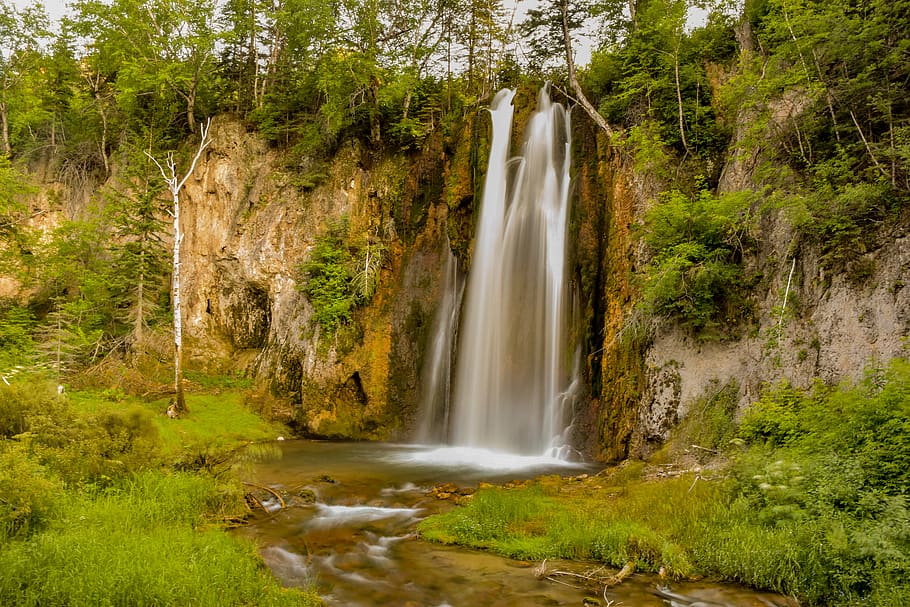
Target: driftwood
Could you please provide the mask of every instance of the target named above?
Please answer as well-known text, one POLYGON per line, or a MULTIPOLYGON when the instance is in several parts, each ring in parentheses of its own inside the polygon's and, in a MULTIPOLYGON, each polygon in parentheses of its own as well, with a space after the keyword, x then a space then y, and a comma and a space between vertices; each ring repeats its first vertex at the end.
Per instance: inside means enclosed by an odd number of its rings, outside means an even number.
MULTIPOLYGON (((260 485, 245 481, 243 481, 243 484, 269 493, 275 497, 278 501, 281 507, 281 509, 285 509, 287 507, 285 502, 279 493, 273 489, 265 486, 260 485)), ((262 507, 262 503, 251 494, 249 492, 248 495, 254 498, 262 507)))
POLYGON ((270 514, 268 510, 258 498, 253 494, 249 492, 245 494, 245 498, 251 501, 265 512, 265 513, 270 514))
POLYGON ((548 570, 546 559, 534 569, 535 576, 539 579, 546 579, 555 583, 581 589, 594 587, 601 591, 608 606, 613 603, 607 598, 606 593, 608 589, 619 584, 635 572, 635 561, 628 562, 622 569, 615 573, 606 574, 608 570, 603 566, 580 573, 558 570, 548 570))

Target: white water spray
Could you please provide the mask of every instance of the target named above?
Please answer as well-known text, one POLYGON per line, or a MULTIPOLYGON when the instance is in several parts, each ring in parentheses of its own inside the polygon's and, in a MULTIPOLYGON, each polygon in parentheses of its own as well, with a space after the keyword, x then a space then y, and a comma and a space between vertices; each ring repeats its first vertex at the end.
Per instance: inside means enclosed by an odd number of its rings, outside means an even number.
POLYGON ((560 446, 561 435, 567 423, 565 407, 570 385, 567 322, 567 290, 565 278, 566 231, 568 214, 570 125, 564 107, 550 101, 546 88, 539 95, 538 110, 529 121, 521 155, 509 159, 514 90, 499 91, 491 106, 493 133, 487 173, 459 337, 453 405, 450 417, 449 440, 455 444, 526 454, 540 454, 560 446))

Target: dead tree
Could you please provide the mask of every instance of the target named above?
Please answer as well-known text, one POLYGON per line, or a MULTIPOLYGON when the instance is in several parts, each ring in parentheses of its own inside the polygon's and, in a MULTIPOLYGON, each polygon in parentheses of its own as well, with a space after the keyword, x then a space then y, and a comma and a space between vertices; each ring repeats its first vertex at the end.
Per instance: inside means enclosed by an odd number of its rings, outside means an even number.
POLYGON ((182 363, 182 326, 180 268, 180 246, 184 236, 180 226, 180 206, 179 193, 183 186, 194 171, 197 163, 203 152, 211 142, 209 135, 211 118, 204 125, 200 125, 201 139, 197 150, 188 169, 182 178, 177 178, 177 170, 173 152, 169 152, 163 164, 147 153, 149 157, 158 167, 172 197, 173 203, 171 213, 174 229, 172 295, 175 354, 174 363, 175 398, 168 410, 168 416, 175 417, 187 411, 183 390, 182 363))

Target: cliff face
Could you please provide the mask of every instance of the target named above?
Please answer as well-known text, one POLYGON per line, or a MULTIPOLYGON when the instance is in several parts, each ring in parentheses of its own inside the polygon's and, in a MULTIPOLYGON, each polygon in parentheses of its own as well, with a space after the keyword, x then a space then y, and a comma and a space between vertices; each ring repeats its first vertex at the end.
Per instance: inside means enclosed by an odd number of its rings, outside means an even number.
MULTIPOLYGON (((282 166, 280 157, 235 123, 225 120, 215 123, 213 145, 186 191, 186 279, 190 296, 185 312, 193 364, 245 370, 294 403, 304 430, 318 435, 364 438, 403 437, 411 428, 419 396, 419 377, 427 335, 439 297, 443 251, 449 243, 466 268, 470 262, 477 166, 483 165, 485 125, 470 120, 452 150, 435 141, 411 156, 374 158, 355 144, 345 145, 331 162, 327 178, 316 188, 302 188, 293 182, 299 168, 282 166), (343 216, 360 231, 377 230, 386 235, 390 251, 376 296, 355 314, 352 328, 334 337, 321 336, 309 302, 299 289, 301 269, 322 229, 343 216)), ((910 329, 910 291, 904 288, 910 265, 910 236, 903 227, 880 233, 850 271, 832 273, 822 264, 820 252, 798 237, 781 214, 764 215, 755 235, 757 245, 745 262, 748 273, 762 277, 752 296, 754 320, 738 329, 739 339, 701 341, 668 322, 654 322, 635 312, 634 273, 648 258, 633 229, 662 187, 647 171, 636 170, 629 157, 610 147, 585 119, 576 119, 571 263, 579 301, 578 324, 588 395, 576 411, 578 441, 604 461, 648 455, 662 444, 699 398, 736 385, 740 410, 756 399, 764 386, 785 380, 796 386, 808 386, 818 378, 829 383, 859 378, 868 363, 901 355, 910 329)), ((749 188, 759 159, 734 151, 722 173, 721 190, 749 188)), ((800 110, 785 98, 779 113, 781 121, 800 110)))
MULTIPOLYGON (((905 287, 910 267, 910 240, 906 219, 869 236, 865 252, 849 264, 834 271, 823 263, 820 249, 795 232, 781 211, 764 214, 754 235, 757 244, 744 261, 747 274, 761 277, 750 298, 755 310, 752 320, 733 330, 734 338, 702 342, 671 322, 644 318, 635 313, 635 289, 630 284, 631 272, 647 259, 630 230, 656 198, 659 187, 616 154, 604 156, 599 165, 607 191, 603 198, 608 211, 605 279, 602 295, 606 311, 602 326, 600 403, 598 409, 598 454, 606 460, 648 456, 668 439, 673 428, 688 415, 699 398, 710 397, 726 387, 736 387, 738 412, 757 400, 764 387, 786 381, 797 387, 808 387, 819 379, 829 384, 860 379, 868 365, 906 355, 906 340, 910 332, 910 295, 905 287)), ((754 173, 760 158, 740 152, 735 143, 721 177, 720 191, 755 188, 754 173)), ((783 121, 800 109, 784 98, 774 118, 783 121)))
POLYGON ((328 437, 389 438, 399 433, 413 411, 425 323, 431 316, 444 239, 445 204, 425 197, 428 179, 442 170, 441 157, 430 150, 416 158, 372 158, 356 144, 345 145, 331 161, 326 178, 314 189, 294 184, 296 168, 281 165, 282 159, 237 123, 222 118, 212 125, 213 143, 185 190, 184 292, 188 294, 184 311, 189 365, 245 371, 294 404, 305 432, 328 437), (369 303, 356 311, 353 323, 334 336, 322 334, 310 303, 300 290, 301 266, 308 258, 320 233, 344 217, 352 231, 384 234, 389 252, 381 274, 379 288, 369 303))

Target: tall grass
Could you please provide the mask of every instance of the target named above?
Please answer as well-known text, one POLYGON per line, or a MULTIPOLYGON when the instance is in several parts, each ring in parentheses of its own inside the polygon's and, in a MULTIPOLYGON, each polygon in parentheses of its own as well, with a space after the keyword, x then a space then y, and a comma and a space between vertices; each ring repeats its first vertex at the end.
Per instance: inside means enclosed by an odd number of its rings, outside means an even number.
POLYGON ((318 597, 312 593, 281 589, 261 563, 253 545, 210 526, 211 515, 237 496, 226 495, 217 482, 199 475, 147 471, 99 491, 63 494, 56 505, 56 514, 46 528, 25 541, 7 542, 0 553, 0 604, 28 606, 79 605, 196 605, 203 606, 242 605, 319 605, 318 597))

